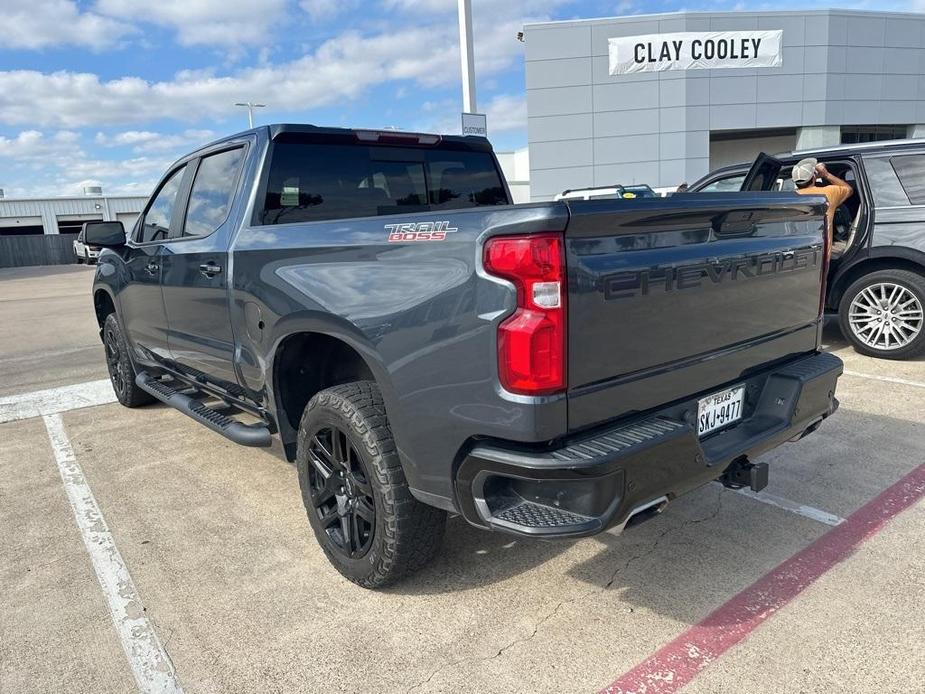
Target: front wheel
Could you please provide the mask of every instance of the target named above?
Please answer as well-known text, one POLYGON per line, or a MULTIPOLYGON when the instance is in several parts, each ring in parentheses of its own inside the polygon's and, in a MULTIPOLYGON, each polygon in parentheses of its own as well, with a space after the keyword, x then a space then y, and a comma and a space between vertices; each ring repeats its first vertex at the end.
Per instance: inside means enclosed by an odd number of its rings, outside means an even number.
POLYGON ((922 313, 925 306, 925 277, 912 271, 887 269, 873 272, 860 278, 850 285, 842 297, 839 306, 839 321, 842 332, 860 354, 886 359, 907 359, 925 351, 925 318, 922 313))
POLYGON ((119 323, 115 313, 110 313, 105 320, 103 330, 103 338, 108 371, 114 391, 119 402, 124 406, 131 408, 137 407, 153 401, 153 397, 138 387, 135 382, 135 369, 128 352, 128 348, 119 323))
POLYGON ((337 386, 321 391, 310 400, 302 416, 299 431, 296 463, 303 501, 315 536, 329 560, 343 576, 365 588, 381 588, 424 566, 438 551, 444 531, 446 512, 418 502, 411 494, 400 463, 379 389, 374 382, 358 381, 337 386))

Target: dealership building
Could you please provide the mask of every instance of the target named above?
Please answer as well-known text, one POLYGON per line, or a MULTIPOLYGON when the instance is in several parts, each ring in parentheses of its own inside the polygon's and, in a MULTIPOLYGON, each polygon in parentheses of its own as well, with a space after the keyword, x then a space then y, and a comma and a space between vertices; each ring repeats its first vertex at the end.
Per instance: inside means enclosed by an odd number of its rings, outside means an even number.
POLYGON ((146 201, 146 197, 130 196, 105 196, 98 186, 88 186, 82 196, 38 198, 6 198, 0 188, 0 268, 30 265, 44 265, 76 262, 71 244, 86 221, 121 221, 127 230, 133 226, 146 201))
POLYGON ((646 182, 654 187, 673 187, 685 181, 691 182, 718 166, 752 159, 757 154, 875 140, 925 136, 925 14, 822 10, 814 11, 697 13, 691 12, 529 24, 525 25, 530 197, 542 201, 566 189, 646 182))

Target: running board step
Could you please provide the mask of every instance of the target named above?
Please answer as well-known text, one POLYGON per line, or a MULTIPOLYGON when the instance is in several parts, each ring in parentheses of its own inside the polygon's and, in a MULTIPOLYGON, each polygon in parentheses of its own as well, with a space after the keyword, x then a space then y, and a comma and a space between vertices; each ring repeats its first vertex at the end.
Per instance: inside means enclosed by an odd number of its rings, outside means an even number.
POLYGON ((142 371, 136 375, 136 385, 154 397, 225 437, 238 444, 253 447, 269 447, 272 441, 269 429, 265 424, 245 424, 229 417, 180 392, 146 372, 142 371))

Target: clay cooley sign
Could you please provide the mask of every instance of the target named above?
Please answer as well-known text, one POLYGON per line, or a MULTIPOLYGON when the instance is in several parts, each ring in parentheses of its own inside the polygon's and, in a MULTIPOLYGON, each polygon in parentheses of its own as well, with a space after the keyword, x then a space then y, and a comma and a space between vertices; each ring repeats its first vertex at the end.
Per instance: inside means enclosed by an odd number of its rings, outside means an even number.
POLYGON ((611 75, 617 75, 668 70, 778 67, 782 65, 782 30, 765 31, 685 32, 609 38, 609 71, 611 75))

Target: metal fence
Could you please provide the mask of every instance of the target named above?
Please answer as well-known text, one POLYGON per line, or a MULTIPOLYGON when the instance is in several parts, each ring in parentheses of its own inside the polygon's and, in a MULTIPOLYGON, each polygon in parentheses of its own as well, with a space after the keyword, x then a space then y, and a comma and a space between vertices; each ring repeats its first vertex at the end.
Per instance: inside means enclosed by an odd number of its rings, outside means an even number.
POLYGON ((73 249, 73 244, 76 234, 47 234, 43 235, 0 236, 0 268, 41 265, 76 264, 76 259, 73 249))

